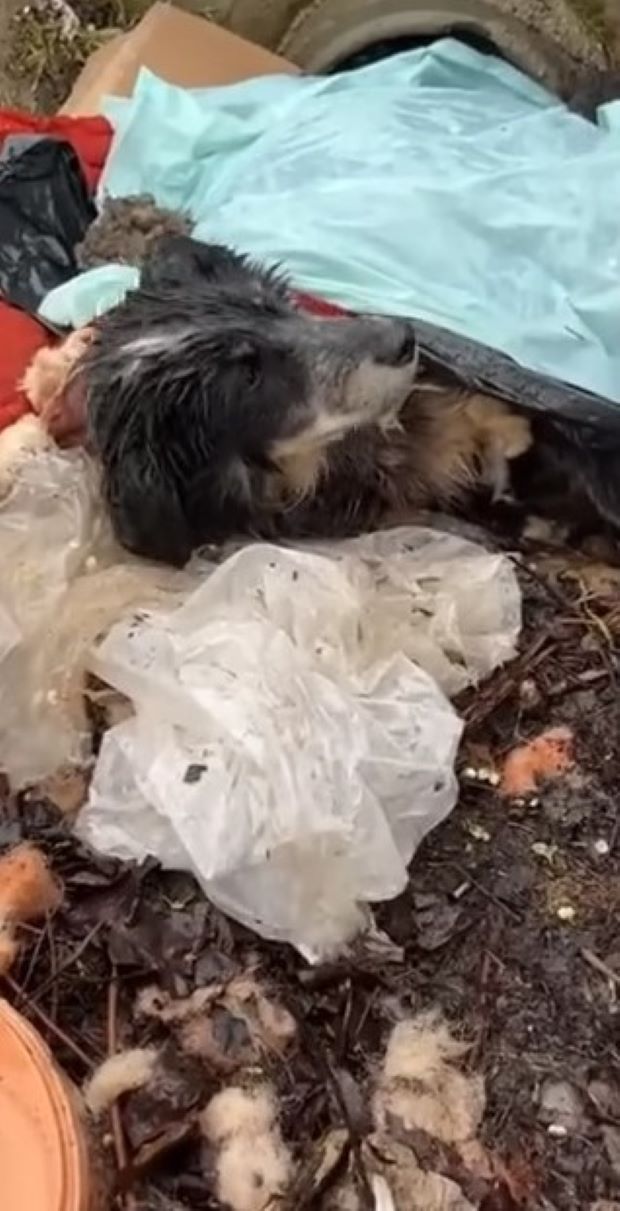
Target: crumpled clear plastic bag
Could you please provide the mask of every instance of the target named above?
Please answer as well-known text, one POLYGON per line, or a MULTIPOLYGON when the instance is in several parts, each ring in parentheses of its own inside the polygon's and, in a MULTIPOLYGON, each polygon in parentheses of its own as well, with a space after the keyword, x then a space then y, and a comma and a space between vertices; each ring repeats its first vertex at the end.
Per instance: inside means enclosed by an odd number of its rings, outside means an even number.
POLYGON ((90 735, 84 711, 83 692, 87 658, 96 640, 133 608, 181 600, 175 593, 186 592, 192 580, 187 575, 131 559, 115 545, 100 499, 96 470, 81 451, 62 452, 48 451, 26 459, 9 494, 0 501, 0 764, 15 790, 45 778, 64 765, 83 762, 89 755, 90 735))
POLYGON ((400 650, 432 675, 450 697, 489 674, 513 656, 521 625, 521 599, 512 565, 502 554, 493 554, 457 533, 439 531, 431 528, 403 526, 336 543, 313 543, 312 550, 337 560, 360 559, 371 575, 375 591, 368 591, 364 613, 365 628, 371 631, 374 655, 400 650))
POLYGON ((213 903, 263 936, 291 943, 312 959, 339 950, 363 925, 365 904, 394 897, 405 886, 409 861, 425 834, 451 811, 457 792, 453 765, 463 725, 446 697, 512 655, 520 623, 520 594, 510 562, 452 535, 405 528, 345 542, 290 549, 259 544, 243 548, 210 573, 177 610, 135 616, 114 627, 98 648, 91 666, 101 678, 131 698, 137 714, 105 734, 88 801, 77 822, 80 835, 100 850, 125 858, 156 857, 167 867, 192 871, 213 903))

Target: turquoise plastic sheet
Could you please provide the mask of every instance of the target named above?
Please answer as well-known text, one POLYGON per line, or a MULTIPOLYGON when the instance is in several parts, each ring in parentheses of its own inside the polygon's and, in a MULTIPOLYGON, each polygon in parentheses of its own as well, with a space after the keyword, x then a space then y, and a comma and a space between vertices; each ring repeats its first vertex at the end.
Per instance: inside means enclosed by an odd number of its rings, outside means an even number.
MULTIPOLYGON (((299 287, 354 309, 418 317, 493 347, 530 368, 620 402, 620 124, 617 105, 608 107, 598 127, 585 121, 509 65, 450 39, 357 70, 323 78, 273 77, 217 89, 184 91, 142 71, 131 99, 112 99, 105 108, 117 131, 100 189, 117 196, 150 191, 161 205, 188 210, 197 224, 197 238, 227 243, 270 263, 281 262, 299 287)), ((73 317, 88 318, 88 276, 71 284, 73 317)), ((62 322, 64 303, 49 295, 42 312, 55 323, 62 322)))

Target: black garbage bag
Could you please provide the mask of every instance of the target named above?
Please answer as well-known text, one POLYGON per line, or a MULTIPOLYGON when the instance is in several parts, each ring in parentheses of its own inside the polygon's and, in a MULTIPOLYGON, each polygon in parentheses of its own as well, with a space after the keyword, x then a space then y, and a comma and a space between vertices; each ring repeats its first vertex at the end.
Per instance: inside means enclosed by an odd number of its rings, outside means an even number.
POLYGON ((73 277, 78 269, 74 250, 96 215, 78 157, 69 143, 48 137, 20 136, 6 140, 0 159, 0 296, 10 303, 34 314, 48 292, 73 277))
POLYGON ((532 450, 512 464, 512 482, 517 498, 529 509, 573 522, 581 521, 587 529, 597 518, 620 531, 620 410, 618 403, 521 366, 504 354, 431 324, 419 321, 416 326, 422 356, 436 374, 459 380, 465 386, 504 400, 526 413, 531 423, 534 441, 532 450))

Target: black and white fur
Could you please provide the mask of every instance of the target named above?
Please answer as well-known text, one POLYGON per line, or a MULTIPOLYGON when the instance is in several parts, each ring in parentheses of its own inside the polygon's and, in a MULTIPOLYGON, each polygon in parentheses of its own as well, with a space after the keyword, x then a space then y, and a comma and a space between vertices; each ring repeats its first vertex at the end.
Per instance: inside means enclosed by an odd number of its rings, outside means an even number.
POLYGON ((184 236, 166 239, 143 268, 140 288, 96 324, 96 336, 82 364, 90 445, 101 462, 105 494, 119 541, 137 554, 181 565, 196 547, 243 533, 266 534, 278 530, 277 517, 292 511, 315 492, 331 449, 351 433, 368 426, 390 427, 410 394, 416 377, 417 357, 414 327, 405 321, 379 318, 325 320, 304 314, 295 305, 284 280, 225 248, 200 244, 184 236))

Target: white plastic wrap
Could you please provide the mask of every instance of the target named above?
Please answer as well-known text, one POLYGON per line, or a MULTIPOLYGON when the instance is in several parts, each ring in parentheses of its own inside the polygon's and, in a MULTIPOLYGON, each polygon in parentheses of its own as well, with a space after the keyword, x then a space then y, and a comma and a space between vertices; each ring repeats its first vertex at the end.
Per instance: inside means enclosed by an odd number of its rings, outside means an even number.
POLYGON ((126 858, 157 857, 165 866, 192 870, 215 904, 265 937, 288 941, 313 958, 335 951, 354 935, 364 921, 364 904, 393 897, 405 886, 409 861, 424 835, 451 810, 457 793, 453 766, 462 726, 443 691, 452 692, 512 655, 520 621, 519 591, 510 563, 452 535, 406 528, 349 542, 293 551, 260 544, 244 548, 214 570, 176 611, 138 616, 114 627, 92 660, 94 672, 131 698, 137 714, 105 735, 88 802, 77 823, 80 834, 100 850, 126 858))
MULTIPOLYGON (((17 786, 31 777, 45 776, 61 763, 55 754, 66 749, 56 730, 55 693, 44 674, 48 636, 59 622, 66 588, 83 567, 96 542, 98 527, 95 515, 93 484, 89 467, 81 455, 63 456, 47 453, 26 460, 9 495, 0 502, 0 744, 0 764, 17 786)), ((74 735, 75 747, 70 756, 78 756, 81 740, 74 735)))
POLYGON ((175 593, 186 592, 191 579, 177 572, 131 559, 114 544, 100 501, 96 474, 90 461, 80 452, 49 451, 26 458, 8 495, 0 500, 0 769, 7 773, 15 789, 44 778, 64 765, 82 761, 89 752, 90 738, 83 707, 85 661, 96 639, 135 607, 179 601, 175 593))

